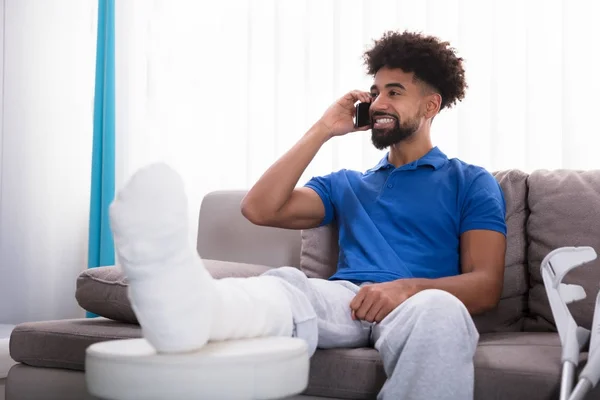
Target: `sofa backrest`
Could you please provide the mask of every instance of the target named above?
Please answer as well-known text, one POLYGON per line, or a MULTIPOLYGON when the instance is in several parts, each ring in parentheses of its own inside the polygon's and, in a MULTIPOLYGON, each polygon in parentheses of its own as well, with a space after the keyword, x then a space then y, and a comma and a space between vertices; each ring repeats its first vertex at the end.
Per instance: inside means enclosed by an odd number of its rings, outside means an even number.
MULTIPOLYGON (((540 264, 545 255, 557 248, 567 246, 590 246, 600 252, 600 171, 545 170, 535 171, 530 175, 518 170, 493 172, 503 190, 507 207, 507 225, 508 229, 506 263, 503 292, 499 306, 490 312, 473 317, 480 332, 517 331, 555 331, 556 329, 540 273, 540 264)), ((301 269, 310 277, 328 278, 335 270, 338 256, 337 229, 332 225, 301 231, 254 226, 242 216, 240 207, 245 191, 218 191, 206 195, 201 205, 198 233, 198 252, 204 258, 258 264, 274 267, 293 266, 301 269)), ((585 300, 571 304, 569 308, 578 324, 587 328, 591 326, 595 301, 600 281, 600 259, 575 269, 565 277, 564 283, 583 285, 587 295, 585 300)))
POLYGON ((218 260, 256 264, 274 267, 287 266, 299 267, 301 240, 299 231, 257 226, 249 222, 241 213, 241 203, 246 191, 216 191, 208 194, 204 197, 200 208, 198 228, 197 245, 198 252, 202 258, 218 260))
MULTIPOLYGON (((539 170, 532 172, 528 179, 528 203, 530 214, 527 222, 528 252, 528 265, 530 288, 528 305, 529 315, 525 323, 525 330, 555 330, 555 324, 541 276, 540 265, 544 257, 551 251, 559 247, 576 246, 591 246, 596 252, 600 252, 600 170, 585 171, 565 170, 539 170)), ((563 283, 581 285, 588 296, 583 300, 570 304, 569 308, 576 322, 587 329, 591 327, 594 309, 600 281, 600 259, 574 269, 563 279, 563 283)))

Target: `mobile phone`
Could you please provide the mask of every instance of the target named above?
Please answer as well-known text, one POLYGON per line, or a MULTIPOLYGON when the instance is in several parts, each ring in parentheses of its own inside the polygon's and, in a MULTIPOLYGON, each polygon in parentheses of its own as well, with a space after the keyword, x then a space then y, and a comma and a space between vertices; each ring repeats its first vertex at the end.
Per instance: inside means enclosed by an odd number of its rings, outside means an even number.
POLYGON ((366 126, 371 126, 371 120, 369 111, 371 102, 361 102, 356 105, 355 119, 354 128, 360 128, 366 126))

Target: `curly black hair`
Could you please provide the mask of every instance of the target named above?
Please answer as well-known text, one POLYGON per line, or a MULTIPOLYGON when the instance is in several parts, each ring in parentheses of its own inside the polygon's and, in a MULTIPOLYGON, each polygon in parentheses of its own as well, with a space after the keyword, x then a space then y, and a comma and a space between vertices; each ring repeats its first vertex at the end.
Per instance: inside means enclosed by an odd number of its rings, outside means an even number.
POLYGON ((465 79, 465 73, 462 63, 463 59, 457 56, 448 42, 442 42, 438 38, 417 33, 387 31, 380 40, 375 40, 372 48, 364 53, 363 58, 369 74, 374 76, 381 67, 398 68, 407 73, 414 73, 415 78, 430 86, 440 94, 442 99, 440 110, 452 107, 457 101, 461 101, 464 97, 467 86, 465 79))

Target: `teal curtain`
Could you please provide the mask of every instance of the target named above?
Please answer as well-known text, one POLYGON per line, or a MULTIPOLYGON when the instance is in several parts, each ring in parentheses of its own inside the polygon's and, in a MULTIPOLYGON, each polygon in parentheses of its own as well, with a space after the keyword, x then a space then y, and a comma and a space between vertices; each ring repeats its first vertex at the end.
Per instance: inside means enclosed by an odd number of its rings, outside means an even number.
MULTIPOLYGON (((98 17, 94 104, 93 137, 90 210, 89 223, 88 268, 115 265, 115 256, 113 238, 109 223, 108 210, 115 194, 115 59, 114 0, 98 0, 98 17)), ((94 314, 87 313, 88 317, 94 317, 94 314)))

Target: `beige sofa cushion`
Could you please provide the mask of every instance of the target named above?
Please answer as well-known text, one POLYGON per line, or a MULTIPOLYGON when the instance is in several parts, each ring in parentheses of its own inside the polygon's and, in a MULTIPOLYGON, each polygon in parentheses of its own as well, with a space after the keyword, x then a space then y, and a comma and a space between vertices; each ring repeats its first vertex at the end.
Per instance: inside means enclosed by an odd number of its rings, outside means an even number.
MULTIPOLYGON (((561 350, 558 334, 552 333, 539 333, 518 332, 486 334, 482 335, 474 358, 475 366, 475 400, 508 399, 546 400, 557 396, 560 379, 561 364, 560 360, 561 350)), ((25 375, 26 371, 35 372, 34 367, 56 368, 83 371, 85 367, 85 349, 91 344, 108 340, 135 338, 142 337, 139 325, 121 323, 101 318, 34 322, 18 325, 11 337, 11 356, 20 363, 11 370, 7 382, 7 399, 35 399, 47 397, 36 397, 42 390, 22 390, 21 386, 37 387, 39 382, 35 373, 25 375), (23 393, 33 394, 29 397, 16 395, 23 393)), ((379 354, 372 348, 352 349, 340 349, 318 350, 311 359, 309 383, 305 395, 350 399, 375 399, 386 378, 379 354)), ((84 398, 75 396, 71 386, 64 386, 62 399, 84 398)), ((600 389, 600 385, 588 394, 589 399, 600 398, 600 389)), ((587 354, 583 352, 580 357, 582 364, 586 362, 587 354)))
MULTIPOLYGON (((510 331, 519 331, 523 328, 524 310, 527 300, 526 295, 528 288, 527 277, 525 228, 528 212, 526 205, 527 183, 527 174, 518 170, 508 170, 493 173, 501 186, 505 197, 507 212, 506 218, 508 231, 505 278, 501 302, 496 309, 474 318, 480 333, 510 331)), ((329 225, 303 231, 300 264, 300 268, 307 276, 311 277, 327 279, 335 273, 339 250, 337 226, 329 225)))
MULTIPOLYGON (((529 306, 531 317, 525 324, 527 330, 555 330, 554 321, 541 276, 540 269, 541 262, 548 253, 557 248, 567 246, 592 246, 597 252, 600 248, 600 171, 591 171, 581 172, 569 170, 558 170, 554 171, 536 171, 531 174, 528 181, 529 191, 528 200, 530 211, 528 226, 529 245, 528 254, 530 281, 529 306)), ((594 304, 600 281, 600 261, 596 260, 573 270, 564 278, 563 283, 583 285, 587 295, 586 299, 570 304, 569 308, 577 323, 589 329, 592 323, 594 304)))
POLYGON ((36 367, 57 368, 84 370, 86 348, 95 343, 110 340, 141 338, 142 333, 139 325, 115 321, 101 317, 97 318, 68 319, 62 320, 29 322, 18 325, 12 333, 10 343, 10 354, 15 361, 36 367))
MULTIPOLYGON (((127 279, 121 267, 117 266, 91 268, 82 272, 77 279, 76 292, 76 299, 82 308, 97 315, 117 321, 132 323, 137 323, 137 319, 132 309, 127 293, 127 279)), ((216 279, 227 277, 248 277, 262 274, 271 268, 267 266, 215 260, 203 260, 205 266, 211 275, 216 279)))

